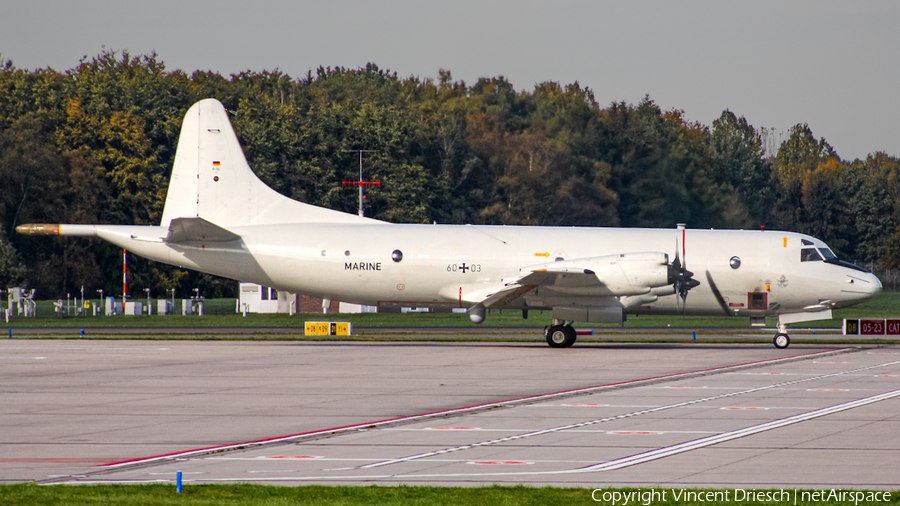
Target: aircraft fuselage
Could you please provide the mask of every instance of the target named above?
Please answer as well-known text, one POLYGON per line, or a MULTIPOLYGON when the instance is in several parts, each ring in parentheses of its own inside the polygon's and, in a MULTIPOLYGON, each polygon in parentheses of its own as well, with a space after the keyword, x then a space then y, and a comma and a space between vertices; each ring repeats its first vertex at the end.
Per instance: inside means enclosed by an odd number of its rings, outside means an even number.
POLYGON ((881 285, 872 274, 820 261, 801 262, 802 239, 826 249, 822 242, 798 233, 769 231, 647 229, 386 224, 300 224, 240 226, 229 229, 242 238, 229 242, 166 244, 166 228, 99 225, 64 225, 64 235, 77 235, 81 227, 130 251, 158 261, 271 286, 281 290, 370 305, 471 307, 513 280, 530 267, 555 261, 643 252, 663 252, 675 257, 676 249, 701 285, 692 288, 686 306, 672 291, 641 301, 563 288, 539 287, 509 304, 508 308, 551 309, 555 306, 623 306, 628 314, 673 314, 756 317, 835 309, 870 299, 880 291, 881 285))

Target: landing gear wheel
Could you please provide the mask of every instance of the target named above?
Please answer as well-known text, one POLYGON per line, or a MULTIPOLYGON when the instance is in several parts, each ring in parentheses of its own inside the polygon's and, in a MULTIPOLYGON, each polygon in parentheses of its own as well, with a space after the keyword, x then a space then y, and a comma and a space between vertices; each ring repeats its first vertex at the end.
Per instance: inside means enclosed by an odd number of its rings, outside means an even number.
POLYGON ((788 335, 784 333, 779 333, 774 337, 773 342, 774 346, 779 349, 783 349, 787 348, 790 344, 790 339, 788 335))
POLYGON ((546 339, 549 345, 554 348, 564 348, 572 346, 575 343, 577 336, 575 329, 568 325, 555 325, 550 327, 546 334, 546 339))

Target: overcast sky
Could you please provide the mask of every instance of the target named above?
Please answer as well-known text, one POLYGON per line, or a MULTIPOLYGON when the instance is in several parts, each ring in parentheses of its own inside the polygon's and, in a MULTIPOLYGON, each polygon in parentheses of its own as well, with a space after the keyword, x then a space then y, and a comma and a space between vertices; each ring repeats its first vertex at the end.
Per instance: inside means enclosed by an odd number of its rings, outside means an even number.
POLYGON ((279 69, 297 78, 320 66, 360 67, 370 61, 404 76, 436 77, 439 68, 451 69, 454 79, 472 83, 479 77, 505 76, 519 90, 530 90, 541 81, 578 82, 591 88, 602 107, 614 101, 638 102, 646 93, 664 109, 683 109, 688 119, 709 125, 726 107, 755 125, 783 131, 798 123, 808 123, 816 137, 825 137, 845 160, 880 151, 900 156, 900 5, 898 1, 619 1, 397 1, 158 0, 151 2, 92 0, 79 1, 7 0, 1 9, 0 54, 25 70, 46 67, 63 70, 75 67, 81 57, 97 55, 104 47, 139 54, 155 50, 170 70, 214 70, 226 75, 244 70, 279 69))

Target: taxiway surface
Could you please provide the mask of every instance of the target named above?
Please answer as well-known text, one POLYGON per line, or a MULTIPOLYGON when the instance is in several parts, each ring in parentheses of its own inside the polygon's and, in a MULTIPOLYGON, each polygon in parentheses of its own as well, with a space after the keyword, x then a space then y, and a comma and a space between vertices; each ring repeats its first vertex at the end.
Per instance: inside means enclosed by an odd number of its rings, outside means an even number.
POLYGON ((183 470, 186 482, 337 483, 376 483, 628 485, 855 487, 897 489, 900 483, 896 470, 900 448, 900 347, 801 345, 782 350, 764 344, 580 344, 565 350, 550 349, 544 343, 444 343, 1 340, 0 353, 0 478, 4 481, 75 482, 172 480, 176 470, 183 470))

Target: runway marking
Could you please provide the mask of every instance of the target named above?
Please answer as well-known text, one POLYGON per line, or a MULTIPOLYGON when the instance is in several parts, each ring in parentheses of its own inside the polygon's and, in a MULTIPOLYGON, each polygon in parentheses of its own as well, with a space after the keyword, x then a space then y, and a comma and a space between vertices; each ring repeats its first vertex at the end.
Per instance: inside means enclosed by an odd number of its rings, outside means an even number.
MULTIPOLYGON (((594 460, 546 460, 537 459, 528 461, 535 463, 559 463, 582 464, 591 464, 595 462, 594 460)), ((257 461, 261 459, 254 457, 249 457, 245 458, 237 457, 232 458, 224 457, 202 457, 204 458, 192 459, 189 460, 223 460, 246 461, 257 461)), ((321 461, 371 461, 371 458, 322 458, 321 461)), ((448 462, 452 463, 467 462, 472 461, 469 459, 428 459, 427 462, 448 462)), ((173 474, 173 471, 168 473, 154 473, 157 474, 173 474)), ((64 477, 69 475, 60 475, 64 477)))
MULTIPOLYGON (((429 478, 511 476, 575 474, 616 470, 655 460, 774 429, 794 424, 900 396, 900 390, 893 391, 824 408, 790 417, 703 438, 589 466, 573 469, 550 471, 490 473, 405 474, 322 476, 301 476, 263 479, 259 481, 316 481, 429 478)), ((207 481, 222 482, 241 481, 241 478, 221 478, 207 481)), ((109 483, 106 481, 86 481, 76 483, 109 483)))
POLYGON ((321 459, 324 457, 318 456, 262 456, 257 459, 304 459, 308 460, 315 459, 321 459))
MULTIPOLYGON (((540 429, 517 429, 513 428, 503 429, 496 428, 494 429, 477 429, 482 432, 529 432, 540 429)), ((719 433, 719 431, 678 431, 665 430, 661 431, 654 431, 654 433, 664 434, 673 433, 687 433, 708 434, 719 433)), ((607 434, 610 432, 606 430, 589 430, 571 429, 566 432, 577 433, 598 433, 607 434)), ((430 429, 408 428, 386 428, 385 431, 401 431, 405 432, 410 431, 422 431, 430 429)), ((799 408, 802 409, 815 409, 813 408, 799 408)), ((768 408, 758 408, 761 409, 770 409, 768 408)))
POLYGON ((478 465, 529 465, 534 464, 534 462, 524 461, 470 461, 465 464, 478 465))
POLYGON ((828 407, 794 416, 707 437, 655 450, 578 469, 582 472, 603 471, 615 470, 697 449, 743 437, 813 419, 851 409, 900 396, 900 389, 889 392, 828 407))
POLYGON ((408 423, 433 418, 455 416, 500 407, 507 407, 593 393, 652 384, 659 382, 702 376, 751 367, 759 367, 810 359, 819 356, 827 356, 860 350, 855 348, 840 348, 818 352, 704 369, 612 383, 603 385, 573 389, 463 407, 392 418, 371 422, 348 425, 244 442, 213 446, 107 463, 96 466, 108 469, 147 464, 208 453, 247 448, 327 435, 334 435, 400 423, 408 423))
POLYGON ((891 365, 900 364, 900 360, 888 363, 852 370, 828 374, 815 377, 793 380, 751 389, 682 402, 604 418, 546 429, 464 445, 387 460, 359 466, 360 469, 375 468, 418 459, 486 446, 583 427, 605 422, 620 420, 637 416, 714 400, 726 398, 817 380, 844 375, 891 365))
POLYGON ((39 464, 43 463, 60 464, 90 464, 94 466, 101 460, 96 458, 92 459, 88 458, 0 458, 0 463, 28 463, 39 464))

